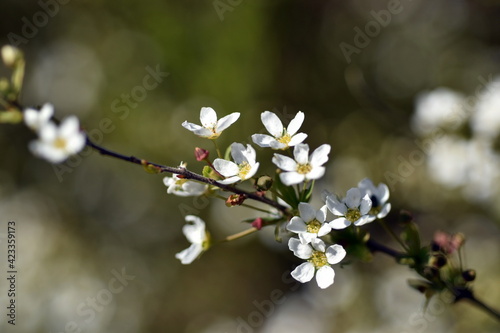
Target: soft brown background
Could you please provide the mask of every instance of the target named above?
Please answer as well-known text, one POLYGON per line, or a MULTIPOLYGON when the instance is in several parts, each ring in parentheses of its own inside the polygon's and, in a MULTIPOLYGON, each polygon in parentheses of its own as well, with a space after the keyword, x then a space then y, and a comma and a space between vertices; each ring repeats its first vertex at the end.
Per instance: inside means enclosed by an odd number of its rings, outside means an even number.
MULTIPOLYGON (((19 47, 27 54, 27 72, 22 104, 37 106, 49 101, 55 105, 57 117, 76 114, 84 127, 110 149, 173 166, 184 160, 195 171, 201 171, 192 154, 195 145, 212 150, 211 143, 192 135, 179 125, 185 120, 198 123, 200 107, 212 106, 220 116, 240 111, 241 119, 224 133, 219 142, 224 147, 234 141, 249 142, 249 135, 262 131, 259 114, 266 109, 281 114, 286 123, 300 109, 307 115, 303 128, 312 148, 326 142, 333 146, 327 174, 317 188, 343 193, 364 177, 386 182, 386 172, 397 172, 403 158, 418 149, 410 124, 415 97, 422 91, 444 86, 472 95, 479 84, 478 78, 499 73, 499 8, 492 1, 402 1, 389 23, 347 62, 338 45, 355 43, 356 27, 363 30, 374 18, 370 11, 388 10, 389 1, 127 1, 74 0, 49 9, 55 14, 19 47), (116 110, 122 95, 140 88, 149 66, 170 74, 128 112, 116 110), (112 130, 98 129, 102 120, 112 124, 112 130)), ((422 314, 423 297, 407 287, 406 280, 415 275, 405 267, 396 267, 390 259, 378 254, 373 263, 336 267, 336 284, 324 292, 312 283, 298 289, 287 273, 299 262, 282 246, 274 245, 271 231, 213 248, 190 266, 182 266, 173 255, 189 245, 182 234, 183 212, 200 214, 216 239, 246 228, 240 221, 256 214, 243 208, 228 209, 214 199, 209 203, 167 195, 161 176, 147 174, 139 167, 92 153, 63 164, 68 172, 58 175, 53 166, 31 155, 26 146, 34 136, 21 126, 0 125, 0 229, 2 254, 8 220, 16 221, 18 242, 18 314, 16 328, 8 326, 2 309, 0 331, 25 332, 76 332, 73 322, 84 332, 431 332, 497 332, 498 323, 467 304, 448 306, 440 299, 422 314), (123 270, 135 277, 88 321, 76 311, 82 303, 105 293, 114 271, 123 270)), ((394 212, 404 208, 414 213, 427 243, 436 229, 467 233, 466 266, 477 269, 477 295, 492 305, 500 306, 499 269, 500 211, 494 201, 472 202, 464 200, 459 189, 450 190, 431 181, 423 164, 391 187, 394 212)), ((5 45, 12 33, 23 36, 23 26, 45 8, 37 1, 2 1, 0 5, 0 42, 5 45)), ((273 170, 269 151, 258 149, 262 172, 273 170)), ((374 236, 394 246, 373 224, 374 236)), ((2 281, 0 299, 3 310, 7 294, 2 281)))

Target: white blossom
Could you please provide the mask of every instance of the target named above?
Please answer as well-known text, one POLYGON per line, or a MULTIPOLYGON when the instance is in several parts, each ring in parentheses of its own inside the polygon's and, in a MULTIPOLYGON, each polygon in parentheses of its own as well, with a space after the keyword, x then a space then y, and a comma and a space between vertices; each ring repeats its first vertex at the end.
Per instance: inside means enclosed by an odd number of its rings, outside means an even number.
POLYGON ((287 128, 285 129, 281 121, 275 113, 268 111, 264 111, 261 115, 262 122, 267 130, 272 135, 262 134, 256 134, 252 135, 252 141, 261 147, 269 147, 273 149, 285 149, 303 142, 306 138, 308 134, 302 133, 297 133, 304 120, 304 114, 300 111, 296 114, 295 118, 291 120, 287 128))
POLYGON ((359 226, 371 222, 369 214, 372 207, 372 203, 368 194, 363 195, 359 188, 351 188, 347 193, 346 197, 341 200, 336 196, 331 194, 326 197, 326 204, 328 208, 337 218, 329 222, 331 227, 334 229, 343 229, 352 224, 359 226))
POLYGON ((327 223, 325 223, 327 212, 326 204, 318 210, 315 210, 311 204, 300 202, 298 206, 300 216, 293 216, 287 226, 287 230, 298 234, 301 243, 304 244, 310 243, 312 240, 325 235, 331 231, 331 226, 327 223))
POLYGON ((316 282, 320 288, 325 289, 334 283, 335 272, 330 265, 336 264, 343 260, 346 255, 346 252, 342 246, 337 244, 330 246, 327 248, 324 242, 318 238, 313 239, 310 244, 303 244, 296 238, 290 238, 288 244, 290 249, 294 254, 296 256, 307 261, 296 267, 291 274, 293 278, 302 283, 310 282, 316 274, 316 282))
POLYGON ((43 105, 43 106, 39 111, 35 109, 31 108, 25 109, 23 113, 25 124, 30 128, 35 131, 39 131, 43 126, 49 122, 54 113, 54 109, 52 104, 47 103, 43 105))
POLYGON ((259 163, 256 160, 256 153, 253 147, 248 144, 246 148, 243 144, 237 143, 233 143, 231 146, 231 152, 234 162, 233 162, 218 158, 214 160, 213 165, 216 171, 227 178, 218 182, 222 184, 229 184, 248 179, 255 175, 259 167, 259 163))
POLYGON ((215 139, 219 137, 223 130, 224 130, 234 123, 239 117, 241 113, 235 112, 230 114, 218 120, 216 112, 212 108, 208 107, 202 107, 200 113, 200 119, 202 126, 192 123, 185 121, 182 124, 183 127, 193 132, 197 135, 201 137, 211 139, 215 139))
POLYGON ((321 178, 325 174, 325 169, 322 165, 328 161, 328 155, 331 149, 330 145, 324 144, 315 149, 313 153, 309 157, 309 146, 306 144, 299 144, 294 147, 294 159, 280 154, 274 154, 272 161, 279 168, 284 171, 279 175, 282 182, 286 185, 292 185, 300 183, 306 180, 313 180, 321 178))
POLYGON ((387 202, 389 198, 390 194, 387 184, 381 183, 376 187, 370 179, 366 178, 358 183, 358 187, 361 191, 362 196, 368 195, 372 203, 372 207, 369 213, 371 222, 377 218, 381 219, 385 217, 390 212, 391 208, 391 204, 387 202))
MULTIPOLYGON (((163 182, 168 187, 167 192, 168 194, 172 194, 183 197, 192 196, 200 196, 206 191, 208 186, 205 184, 183 178, 179 178, 175 173, 170 177, 164 177, 163 182)), ((185 168, 186 164, 181 162, 179 168, 185 168)))
POLYGON ((67 118, 58 126, 51 121, 44 123, 38 132, 40 137, 36 140, 31 142, 29 146, 32 152, 37 156, 44 158, 50 162, 55 163, 59 163, 64 161, 70 156, 79 152, 84 148, 86 141, 86 137, 84 133, 80 131, 78 118, 71 116, 67 118))
POLYGON ((176 254, 175 257, 180 260, 182 264, 190 264, 204 252, 208 249, 209 245, 209 235, 205 228, 205 222, 200 218, 196 216, 192 215, 187 215, 185 218, 187 224, 183 226, 183 232, 186 237, 191 244, 190 247, 176 254))

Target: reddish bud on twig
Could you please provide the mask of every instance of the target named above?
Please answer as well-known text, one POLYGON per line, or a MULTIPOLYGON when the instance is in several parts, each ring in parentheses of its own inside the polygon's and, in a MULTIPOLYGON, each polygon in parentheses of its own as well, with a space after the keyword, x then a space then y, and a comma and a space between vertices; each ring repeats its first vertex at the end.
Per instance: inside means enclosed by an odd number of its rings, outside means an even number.
POLYGON ((209 151, 206 150, 202 148, 196 147, 195 150, 195 156, 197 161, 203 161, 208 159, 209 155, 209 151))
POLYGON ((258 217, 260 218, 256 218, 251 224, 251 226, 259 230, 264 226, 264 222, 262 218, 258 217))
POLYGON ((240 205, 244 202, 247 197, 248 196, 241 194, 243 195, 237 194, 233 194, 228 197, 225 203, 226 203, 226 206, 230 207, 240 205))

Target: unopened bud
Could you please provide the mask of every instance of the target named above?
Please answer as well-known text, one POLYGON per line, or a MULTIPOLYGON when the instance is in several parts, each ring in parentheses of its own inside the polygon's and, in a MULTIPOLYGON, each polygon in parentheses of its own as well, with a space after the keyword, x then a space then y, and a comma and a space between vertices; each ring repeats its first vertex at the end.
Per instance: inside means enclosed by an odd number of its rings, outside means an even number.
POLYGON ((198 147, 195 148, 195 154, 194 152, 197 161, 202 161, 206 160, 209 156, 209 151, 198 147))
POLYGON ((462 271, 462 276, 465 281, 470 282, 475 280, 476 276, 476 271, 472 269, 470 269, 463 272, 462 271))
POLYGON ((447 261, 447 257, 441 254, 437 254, 437 255, 431 257, 430 264, 434 267, 439 269, 445 265, 446 265, 447 261))
POLYGON ((256 218, 251 224, 251 226, 259 230, 264 226, 264 222, 262 218, 258 217, 260 218, 256 218))
POLYGON ((241 205, 245 200, 247 198, 246 195, 234 194, 228 197, 225 203, 227 207, 237 206, 241 205))
POLYGON ((16 47, 10 45, 6 45, 2 47, 1 51, 2 57, 4 64, 8 67, 14 67, 14 66, 18 60, 22 58, 22 54, 21 50, 16 47))
POLYGON ((271 188, 273 184, 273 180, 271 177, 267 176, 260 176, 255 182, 255 188, 259 191, 267 191, 271 188))
POLYGON ((415 279, 409 279, 408 282, 409 286, 417 290, 422 293, 426 293, 428 291, 432 288, 432 286, 429 282, 421 280, 415 279))

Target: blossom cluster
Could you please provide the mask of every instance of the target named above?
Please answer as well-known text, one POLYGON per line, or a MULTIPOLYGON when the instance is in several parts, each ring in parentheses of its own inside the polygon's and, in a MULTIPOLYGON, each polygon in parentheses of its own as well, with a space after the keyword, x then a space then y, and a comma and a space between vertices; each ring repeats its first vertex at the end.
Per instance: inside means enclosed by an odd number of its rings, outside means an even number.
MULTIPOLYGON (((168 193, 184 197, 191 196, 211 195, 221 187, 234 188, 238 183, 253 179, 259 197, 265 196, 270 190, 283 206, 281 212, 269 212, 271 224, 279 225, 283 222, 288 233, 288 247, 293 254, 304 261, 292 271, 291 276, 303 283, 311 281, 315 275, 319 288, 326 288, 334 283, 335 272, 331 266, 342 261, 347 254, 342 244, 328 244, 332 238, 328 236, 334 232, 351 226, 358 227, 386 216, 391 208, 388 187, 384 184, 374 185, 370 179, 363 179, 356 187, 349 189, 343 198, 325 191, 322 206, 318 209, 309 203, 314 183, 324 175, 331 148, 330 144, 322 144, 311 152, 308 144, 304 142, 308 135, 299 131, 305 119, 304 113, 299 111, 286 127, 275 113, 266 111, 261 114, 261 121, 269 134, 255 134, 251 135, 253 143, 261 147, 281 151, 294 150, 288 154, 274 153, 272 163, 278 168, 274 179, 268 176, 256 176, 260 166, 256 152, 252 145, 233 142, 226 157, 221 156, 215 141, 226 129, 239 119, 241 113, 235 112, 219 119, 211 107, 202 107, 200 114, 200 125, 184 121, 182 126, 200 137, 214 141, 218 156, 212 162, 209 158, 209 151, 199 148, 195 150, 196 160, 208 162, 202 174, 207 181, 194 180, 175 173, 163 179, 168 193), (259 178, 264 178, 264 185, 259 185, 259 178)), ((82 150, 87 141, 86 135, 80 128, 78 119, 74 116, 67 117, 58 125, 52 120, 54 109, 51 104, 46 104, 39 110, 28 108, 22 113, 25 124, 37 134, 39 138, 29 144, 32 153, 53 163, 59 163, 82 150)), ((204 222, 199 216, 187 215, 183 231, 191 246, 175 255, 184 264, 190 264, 211 246, 211 239, 204 222)), ((247 196, 234 194, 225 203, 229 206, 242 205, 247 196)), ((258 218, 259 223, 252 224, 254 230, 258 230, 265 225, 263 218, 258 218)), ((181 161, 178 169, 185 170, 187 165, 181 161)))
MULTIPOLYGON (((338 244, 327 245, 327 236, 332 232, 352 226, 358 227, 375 220, 385 218, 392 206, 388 203, 389 189, 385 184, 374 185, 370 179, 364 179, 355 187, 348 190, 346 196, 341 198, 328 192, 324 194, 323 206, 317 209, 308 203, 309 199, 300 195, 301 200, 294 206, 282 195, 282 199, 288 204, 293 214, 286 222, 286 230, 290 232, 288 246, 295 256, 305 261, 292 271, 291 275, 298 281, 303 283, 311 281, 315 275, 319 288, 326 288, 334 283, 335 272, 331 266, 342 261, 347 253, 343 246, 338 244)), ((308 134, 298 132, 305 118, 303 112, 298 112, 286 128, 277 115, 269 111, 261 113, 261 121, 269 134, 255 134, 251 136, 254 144, 264 148, 283 151, 293 148, 293 155, 274 154, 272 161, 278 168, 277 176, 284 187, 292 187, 301 183, 306 191, 312 190, 312 183, 325 175, 324 164, 328 161, 331 148, 330 144, 323 144, 310 153, 309 144, 303 143, 308 134)), ((233 184, 255 178, 260 164, 256 158, 256 152, 252 145, 233 142, 230 147, 232 161, 218 156, 209 166, 214 171, 217 182, 224 185, 233 184)), ((216 113, 212 108, 204 107, 200 113, 201 126, 185 121, 182 126, 203 138, 214 140, 240 117, 240 113, 233 113, 218 120, 216 113)), ((184 234, 192 244, 191 247, 177 254, 183 264, 188 264, 201 255, 210 245, 208 234, 205 230, 205 223, 199 218, 187 215, 186 220, 190 223, 189 228, 184 228, 184 234)), ((169 193, 184 196, 197 196, 207 192, 209 186, 191 180, 187 180, 174 174, 172 177, 165 177, 164 181, 169 193)), ((259 230, 262 225, 262 219, 260 219, 259 230)))

